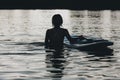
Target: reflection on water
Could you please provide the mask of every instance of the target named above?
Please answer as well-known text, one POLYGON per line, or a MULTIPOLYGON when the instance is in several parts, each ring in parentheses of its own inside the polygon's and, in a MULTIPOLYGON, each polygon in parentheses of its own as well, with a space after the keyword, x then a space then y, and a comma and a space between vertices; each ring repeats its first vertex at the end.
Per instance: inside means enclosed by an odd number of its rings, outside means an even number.
MULTIPOLYGON (((113 53, 113 49, 107 48, 99 48, 99 50, 91 50, 83 51, 91 55, 98 56, 104 56, 102 57, 106 56, 110 56, 115 55, 113 53)), ((80 51, 81 51, 81 50, 80 49, 80 51)))
POLYGON ((70 10, 0 10, 0 64, 0 80, 57 80, 91 80, 120 80, 120 62, 119 57, 120 59, 120 36, 119 38, 120 30, 120 11, 103 10, 99 11, 92 11, 84 10, 80 11, 70 10), (84 35, 102 38, 107 39, 114 42, 114 45, 110 47, 111 49, 100 50, 96 52, 96 50, 94 51, 82 51, 74 49, 67 49, 67 47, 63 53, 55 53, 50 52, 46 53, 44 47, 44 43, 45 33, 47 29, 52 27, 51 21, 51 17, 57 13, 62 14, 64 22, 63 27, 68 29, 71 35, 84 35), (105 54, 107 55, 102 55, 105 54))
POLYGON ((46 55, 46 67, 49 69, 46 71, 50 72, 50 73, 49 77, 53 79, 57 79, 58 80, 62 78, 64 74, 63 72, 64 70, 66 61, 64 53, 60 52, 53 52, 46 55))

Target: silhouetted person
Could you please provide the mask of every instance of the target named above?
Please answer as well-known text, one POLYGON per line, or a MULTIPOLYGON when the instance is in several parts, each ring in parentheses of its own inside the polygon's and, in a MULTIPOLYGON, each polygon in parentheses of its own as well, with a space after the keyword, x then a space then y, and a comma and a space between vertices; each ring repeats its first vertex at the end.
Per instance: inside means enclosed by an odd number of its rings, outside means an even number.
POLYGON ((54 27, 50 29, 49 28, 46 32, 45 43, 45 48, 48 49, 53 49, 57 51, 59 51, 63 49, 63 45, 64 37, 68 37, 67 38, 71 43, 72 41, 72 39, 70 35, 69 34, 68 30, 60 27, 61 25, 62 27, 63 20, 60 14, 57 14, 53 16, 52 19, 52 24, 54 27))

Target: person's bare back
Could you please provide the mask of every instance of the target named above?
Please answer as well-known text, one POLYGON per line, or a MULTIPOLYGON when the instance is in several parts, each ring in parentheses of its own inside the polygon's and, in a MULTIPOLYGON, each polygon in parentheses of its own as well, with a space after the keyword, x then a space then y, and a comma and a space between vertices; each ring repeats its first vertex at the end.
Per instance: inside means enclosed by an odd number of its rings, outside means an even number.
POLYGON ((71 38, 67 29, 61 28, 59 27, 62 25, 63 21, 61 15, 58 14, 54 15, 52 19, 52 23, 54 27, 55 28, 49 29, 46 31, 45 44, 45 48, 49 49, 62 50, 63 49, 63 45, 64 37, 68 37, 67 38, 71 43, 72 38, 71 38))

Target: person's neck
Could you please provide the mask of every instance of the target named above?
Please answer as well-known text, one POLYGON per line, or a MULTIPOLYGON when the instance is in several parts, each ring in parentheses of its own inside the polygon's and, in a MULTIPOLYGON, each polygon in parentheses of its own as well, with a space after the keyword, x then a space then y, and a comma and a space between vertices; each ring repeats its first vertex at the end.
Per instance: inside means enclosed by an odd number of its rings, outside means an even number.
POLYGON ((53 28, 58 29, 61 27, 57 26, 53 28))

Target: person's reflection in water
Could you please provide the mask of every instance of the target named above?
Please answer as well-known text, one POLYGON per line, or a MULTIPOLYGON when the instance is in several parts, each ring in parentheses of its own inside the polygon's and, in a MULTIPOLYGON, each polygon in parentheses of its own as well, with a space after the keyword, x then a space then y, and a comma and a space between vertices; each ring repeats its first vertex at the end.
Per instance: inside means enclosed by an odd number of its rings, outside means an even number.
POLYGON ((64 53, 56 52, 51 53, 53 52, 49 53, 46 55, 46 63, 47 71, 51 73, 48 75, 47 74, 48 78, 52 78, 54 80, 61 80, 62 76, 63 78, 64 73, 63 72, 67 62, 66 61, 64 53))
POLYGON ((63 24, 63 20, 60 14, 55 14, 52 18, 52 26, 53 24, 54 28, 49 29, 46 31, 45 44, 45 48, 48 49, 53 49, 58 52, 59 51, 63 50, 63 45, 64 37, 68 37, 67 38, 70 42, 71 44, 72 40, 72 39, 70 35, 69 34, 68 30, 63 28, 61 28, 62 24, 63 24))

